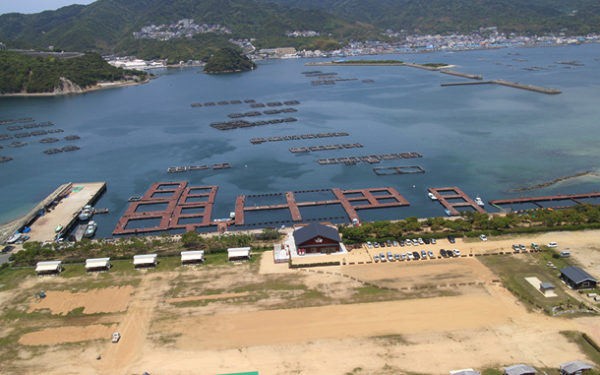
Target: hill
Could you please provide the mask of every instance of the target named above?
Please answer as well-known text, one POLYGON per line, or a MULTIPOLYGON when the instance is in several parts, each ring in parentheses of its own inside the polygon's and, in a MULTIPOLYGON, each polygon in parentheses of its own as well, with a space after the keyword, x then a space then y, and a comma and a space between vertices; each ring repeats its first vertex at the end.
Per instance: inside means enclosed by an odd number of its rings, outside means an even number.
POLYGON ((469 32, 482 27, 497 26, 501 31, 523 33, 564 32, 568 34, 586 34, 590 32, 600 32, 600 3, 596 0, 576 0, 567 2, 562 0, 444 0, 379 0, 375 1, 353 0, 263 0, 280 4, 286 6, 307 9, 321 9, 344 18, 368 23, 381 28, 390 28, 396 31, 404 30, 408 32, 429 33, 469 32))
POLYGON ((31 56, 21 53, 4 51, 0 51, 0 69, 3 73, 0 77, 0 94, 29 93, 51 93, 57 91, 79 90, 94 86, 99 82, 109 82, 120 81, 131 75, 139 81, 146 79, 146 73, 142 72, 124 70, 110 65, 98 54, 89 53, 79 57, 68 58, 42 57, 31 56))
POLYGON ((204 59, 219 48, 230 45, 227 39, 256 38, 256 47, 299 46, 321 39, 336 38, 364 37, 376 35, 374 29, 347 21, 318 9, 291 9, 281 5, 263 3, 253 0, 175 0, 171 1, 155 0, 99 0, 87 6, 74 5, 51 11, 28 15, 12 13, 0 16, 0 41, 4 41, 8 47, 33 48, 46 48, 50 46, 67 50, 85 51, 89 50, 101 53, 114 53, 135 54, 139 57, 147 58, 177 55, 177 59, 193 58, 204 59), (193 19, 196 24, 219 25, 230 30, 230 34, 208 33, 198 34, 191 37, 171 39, 167 42, 150 39, 135 39, 132 34, 149 25, 171 24, 183 19, 193 19), (325 37, 309 38, 287 38, 285 32, 296 29, 318 30, 325 37))
POLYGON ((248 71, 256 68, 256 64, 247 57, 239 52, 231 48, 223 48, 214 53, 208 60, 204 68, 204 72, 211 74, 220 73, 226 73, 248 71))

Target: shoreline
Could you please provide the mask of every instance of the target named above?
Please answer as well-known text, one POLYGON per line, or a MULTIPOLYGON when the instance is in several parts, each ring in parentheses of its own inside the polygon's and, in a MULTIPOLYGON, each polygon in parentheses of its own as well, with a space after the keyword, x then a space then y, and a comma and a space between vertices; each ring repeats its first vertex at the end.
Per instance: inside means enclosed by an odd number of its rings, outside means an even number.
POLYGON ((144 84, 150 82, 150 77, 142 81, 127 81, 125 82, 121 81, 105 83, 98 83, 97 85, 80 90, 82 91, 60 92, 30 93, 14 93, 0 94, 0 98, 9 97, 23 98, 26 97, 54 97, 72 95, 76 95, 103 90, 106 89, 132 86, 144 84))
POLYGON ((589 176, 592 177, 600 177, 600 176, 592 170, 587 171, 576 174, 557 178, 553 180, 546 182, 526 187, 512 189, 508 190, 509 193, 528 191, 544 188, 561 182, 576 178, 589 176))

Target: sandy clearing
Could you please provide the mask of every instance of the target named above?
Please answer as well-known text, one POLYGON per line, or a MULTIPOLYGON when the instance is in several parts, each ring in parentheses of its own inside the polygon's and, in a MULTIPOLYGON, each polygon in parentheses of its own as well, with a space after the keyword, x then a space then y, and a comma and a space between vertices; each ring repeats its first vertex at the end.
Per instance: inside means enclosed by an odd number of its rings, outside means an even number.
POLYGON ((125 286, 123 287, 115 287, 91 290, 87 292, 83 292, 73 293, 69 291, 46 291, 46 297, 31 304, 27 312, 30 313, 36 310, 49 309, 52 314, 64 315, 77 308, 84 307, 83 313, 87 314, 120 312, 126 310, 134 290, 133 286, 125 286))
POLYGON ((245 297, 251 294, 248 292, 242 292, 238 293, 218 294, 213 295, 195 296, 176 298, 167 299, 166 302, 169 303, 175 303, 193 301, 213 300, 224 299, 239 297, 245 297))
POLYGON ((505 307, 493 296, 482 294, 475 295, 348 305, 339 305, 288 310, 271 310, 200 317, 183 318, 166 323, 161 331, 168 334, 182 333, 177 346, 184 349, 221 349, 259 345, 268 345, 299 342, 311 340, 371 336, 376 335, 410 333, 486 327, 493 325, 509 323, 511 316, 505 307), (196 327, 191 335, 189 327, 196 327), (453 319, 442 319, 445 315, 453 319))
POLYGON ((53 328, 49 328, 39 331, 27 333, 20 338, 18 342, 22 345, 34 346, 43 345, 50 345, 70 343, 100 339, 105 339, 109 341, 113 332, 115 331, 116 325, 107 326, 103 325, 90 325, 88 326, 70 326, 53 328))

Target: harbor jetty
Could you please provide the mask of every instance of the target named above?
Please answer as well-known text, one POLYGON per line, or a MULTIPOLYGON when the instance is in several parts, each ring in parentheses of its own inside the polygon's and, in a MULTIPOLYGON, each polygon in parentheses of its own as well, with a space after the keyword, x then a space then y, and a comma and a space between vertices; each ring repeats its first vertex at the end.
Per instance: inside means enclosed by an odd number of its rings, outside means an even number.
POLYGON ((93 182, 91 183, 69 183, 62 185, 37 205, 26 215, 12 223, 10 230, 10 234, 22 228, 27 227, 31 228, 29 234, 31 241, 54 241, 57 237, 69 232, 73 226, 77 223, 79 214, 85 205, 92 204, 106 191, 106 182, 93 182), (56 228, 61 226, 62 230, 57 233, 56 228))
POLYGON ((444 69, 440 70, 440 73, 466 78, 478 80, 482 80, 484 78, 480 75, 477 75, 459 72, 453 70, 447 69, 444 69))
POLYGON ((562 91, 556 89, 550 88, 546 88, 538 86, 507 81, 505 80, 500 79, 496 80, 485 81, 469 82, 462 82, 442 83, 441 87, 454 86, 480 85, 483 84, 497 84, 520 89, 526 90, 543 94, 554 95, 562 93, 562 91))
POLYGON ((486 211, 458 187, 443 187, 441 188, 429 188, 428 191, 433 194, 438 202, 443 205, 448 212, 453 216, 459 216, 461 212, 457 211, 457 207, 465 208, 464 207, 470 208, 481 213, 486 213, 486 211))

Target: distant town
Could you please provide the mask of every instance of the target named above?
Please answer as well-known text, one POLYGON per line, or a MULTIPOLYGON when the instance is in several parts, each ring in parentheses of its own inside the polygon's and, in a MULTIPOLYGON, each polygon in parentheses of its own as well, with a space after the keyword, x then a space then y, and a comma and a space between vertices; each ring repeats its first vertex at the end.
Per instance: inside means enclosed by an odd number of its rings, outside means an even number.
POLYGON ((202 25, 195 24, 193 19, 182 19, 174 23, 167 25, 163 24, 159 25, 152 24, 144 27, 138 32, 133 32, 133 37, 136 39, 154 39, 162 41, 167 41, 176 38, 191 38, 197 34, 213 33, 222 34, 231 34, 231 30, 219 24, 213 25, 202 24, 202 25))

